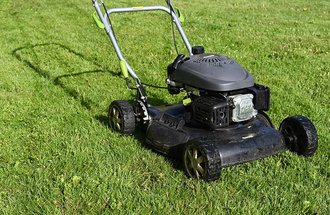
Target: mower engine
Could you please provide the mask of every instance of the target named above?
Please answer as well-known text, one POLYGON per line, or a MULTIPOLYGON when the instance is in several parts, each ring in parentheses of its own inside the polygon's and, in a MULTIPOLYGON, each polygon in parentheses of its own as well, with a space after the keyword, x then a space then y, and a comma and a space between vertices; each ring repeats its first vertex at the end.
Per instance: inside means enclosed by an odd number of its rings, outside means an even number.
POLYGON ((186 57, 179 55, 172 64, 168 65, 168 80, 167 78, 168 89, 171 94, 177 94, 182 91, 187 91, 187 99, 192 101, 187 109, 189 120, 207 127, 211 129, 215 129, 225 127, 235 123, 247 121, 255 117, 259 111, 267 111, 269 108, 270 92, 268 87, 260 85, 254 83, 253 76, 244 69, 234 60, 222 55, 198 53, 194 48, 195 52, 193 56, 186 57))

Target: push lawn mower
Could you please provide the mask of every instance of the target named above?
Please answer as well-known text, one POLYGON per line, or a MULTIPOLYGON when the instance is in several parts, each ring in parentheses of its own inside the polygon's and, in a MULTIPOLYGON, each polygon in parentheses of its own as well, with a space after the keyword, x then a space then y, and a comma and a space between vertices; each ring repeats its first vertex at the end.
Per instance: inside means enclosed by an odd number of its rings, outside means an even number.
POLYGON ((133 133, 137 124, 141 124, 145 129, 145 142, 154 149, 165 154, 182 157, 184 168, 189 177, 207 180, 219 179, 221 168, 270 156, 288 149, 304 156, 312 156, 317 149, 318 141, 316 129, 310 120, 303 116, 295 116, 286 118, 281 124, 279 130, 275 129, 270 119, 265 112, 270 109, 270 89, 265 86, 255 83, 252 75, 239 65, 235 60, 223 55, 205 53, 203 46, 191 46, 182 28, 178 11, 171 4, 170 0, 166 0, 167 7, 161 6, 154 6, 106 9, 104 3, 93 0, 93 4, 96 10, 94 17, 99 27, 104 28, 112 43, 119 59, 121 70, 126 81, 127 87, 137 91, 136 102, 132 105, 127 101, 119 100, 113 101, 110 105, 108 115, 109 125, 113 130, 122 134, 129 135, 133 133), (122 54, 113 31, 110 15, 114 13, 122 13, 141 12, 144 11, 163 11, 172 17, 172 27, 175 25, 190 56, 178 55, 172 63, 167 67, 167 89, 170 94, 186 93, 182 103, 157 107, 148 103, 145 87, 122 54), (134 81, 135 87, 131 86, 129 76, 134 81))

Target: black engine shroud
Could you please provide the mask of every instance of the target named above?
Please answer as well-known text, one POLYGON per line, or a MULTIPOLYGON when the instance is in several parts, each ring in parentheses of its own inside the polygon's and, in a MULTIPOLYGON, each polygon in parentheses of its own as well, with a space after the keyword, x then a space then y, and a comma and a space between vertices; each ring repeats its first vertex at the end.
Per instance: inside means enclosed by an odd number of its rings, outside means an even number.
POLYGON ((249 73, 243 68, 234 60, 227 57, 223 55, 211 54, 201 54, 197 55, 192 55, 188 57, 184 57, 183 55, 179 55, 175 60, 168 68, 168 76, 169 84, 171 85, 183 87, 187 85, 195 88, 213 91, 221 91, 219 92, 229 91, 251 87, 254 85, 254 81, 253 76, 249 73))

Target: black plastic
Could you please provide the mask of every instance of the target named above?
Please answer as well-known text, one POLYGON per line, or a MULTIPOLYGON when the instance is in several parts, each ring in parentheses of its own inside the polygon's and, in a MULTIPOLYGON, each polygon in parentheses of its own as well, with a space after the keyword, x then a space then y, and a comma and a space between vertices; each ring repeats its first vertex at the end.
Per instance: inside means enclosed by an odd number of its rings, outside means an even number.
POLYGON ((230 119, 229 109, 230 109, 228 102, 225 100, 214 97, 204 96, 200 96, 193 101, 192 106, 192 119, 201 124, 201 126, 207 127, 211 129, 215 129, 227 126, 229 125, 230 119))
POLYGON ((274 126, 270 118, 265 112, 261 111, 259 111, 256 117, 260 120, 267 126, 271 128, 274 128, 274 126))
POLYGON ((316 129, 312 122, 306 117, 302 116, 293 116, 285 119, 282 122, 279 129, 285 138, 285 142, 290 150, 297 153, 298 155, 309 156, 313 155, 317 149, 318 145, 318 138, 316 129))
POLYGON ((250 128, 246 127, 229 130, 204 137, 199 140, 200 142, 207 143, 213 146, 215 148, 213 150, 219 152, 221 157, 222 167, 230 166, 259 159, 282 152, 287 148, 284 142, 284 139, 280 133, 276 130, 265 125, 260 121, 256 117, 253 123, 249 124, 250 128))
POLYGON ((264 111, 268 111, 270 107, 270 89, 267 87, 262 85, 256 84, 252 87, 248 88, 248 91, 254 95, 253 101, 255 109, 264 111))
POLYGON ((192 50, 193 55, 204 54, 205 51, 203 46, 194 46, 193 45, 192 50))
POLYGON ((173 156, 181 156, 185 145, 192 142, 196 143, 200 143, 208 146, 208 150, 221 155, 221 166, 228 166, 258 159, 278 153, 286 149, 282 134, 275 129, 271 128, 258 118, 255 118, 247 122, 239 123, 212 131, 205 127, 201 126, 195 126, 191 124, 182 123, 185 107, 177 105, 164 110, 160 110, 155 107, 150 107, 149 111, 153 120, 151 120, 147 129, 146 142, 151 145, 157 150, 163 153, 173 156), (175 113, 177 116, 171 116, 170 112, 175 113), (165 115, 168 120, 163 120, 165 115))
POLYGON ((221 159, 220 155, 217 150, 214 150, 213 146, 207 143, 193 142, 193 141, 185 145, 183 152, 183 160, 185 171, 188 176, 192 178, 202 179, 206 181, 212 181, 217 179, 220 177, 221 167, 221 159), (192 163, 190 159, 194 159, 192 163), (196 155, 193 155, 195 151, 196 155), (199 165, 199 168, 196 166, 199 165))
POLYGON ((172 86, 168 85, 168 92, 172 95, 178 94, 182 91, 180 90, 181 88, 176 86, 172 86))
MULTIPOLYGON (((176 57, 176 59, 172 62, 174 63, 169 64, 167 68, 168 80, 172 80, 172 75, 176 70, 179 64, 183 62, 185 56, 182 54, 181 54, 176 57)), ((179 94, 181 91, 181 86, 174 86, 170 84, 168 84, 168 92, 173 95, 175 94, 179 94)))
POLYGON ((120 134, 129 135, 133 134, 133 133, 135 129, 135 118, 133 106, 127 101, 123 100, 114 100, 110 105, 108 111, 108 119, 109 127, 113 130, 120 133, 120 134))
POLYGON ((229 91, 246 88, 254 86, 253 76, 249 73, 243 68, 234 60, 222 55, 212 54, 201 54, 190 56, 182 61, 178 65, 176 70, 172 71, 170 79, 171 81, 185 85, 188 85, 195 88, 213 91, 229 91))
POLYGON ((183 54, 179 54, 181 55, 178 55, 171 65, 171 67, 174 69, 172 71, 177 69, 178 65, 182 62, 185 56, 183 54))

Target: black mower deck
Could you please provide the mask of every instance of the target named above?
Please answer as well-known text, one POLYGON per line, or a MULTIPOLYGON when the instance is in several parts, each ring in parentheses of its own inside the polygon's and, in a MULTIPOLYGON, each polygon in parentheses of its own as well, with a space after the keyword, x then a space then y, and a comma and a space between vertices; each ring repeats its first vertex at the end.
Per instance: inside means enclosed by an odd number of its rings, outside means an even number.
POLYGON ((192 124, 186 124, 184 118, 184 105, 171 105, 173 106, 162 107, 161 110, 155 107, 150 107, 149 111, 153 114, 152 119, 147 129, 146 142, 158 151, 171 156, 181 156, 184 146, 189 143, 201 144, 208 147, 212 151, 216 151, 221 156, 221 166, 224 167, 258 159, 284 151, 286 147, 282 134, 274 128, 268 126, 258 117, 244 123, 240 123, 224 128, 213 130, 197 127, 192 124))

